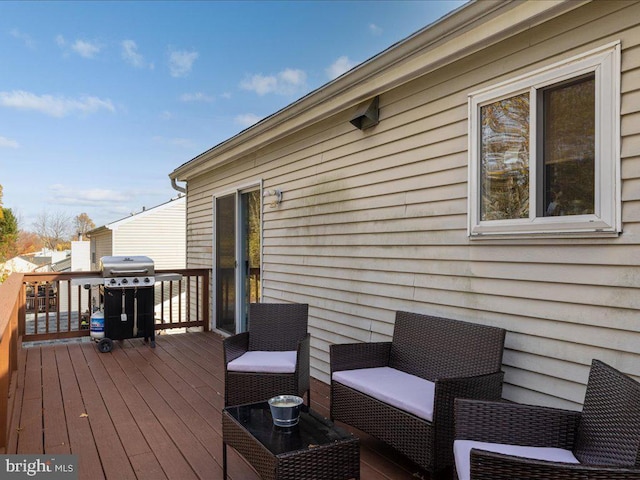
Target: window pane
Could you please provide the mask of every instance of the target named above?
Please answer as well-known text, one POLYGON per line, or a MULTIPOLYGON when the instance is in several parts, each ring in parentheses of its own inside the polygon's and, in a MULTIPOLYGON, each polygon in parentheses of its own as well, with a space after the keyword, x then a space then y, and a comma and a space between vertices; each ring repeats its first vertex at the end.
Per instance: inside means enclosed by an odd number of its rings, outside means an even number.
POLYGON ((527 218, 529 213, 529 95, 525 93, 481 107, 481 201, 480 212, 482 221, 491 220, 527 218))
POLYGON ((594 214, 595 170, 595 77, 591 75, 567 86, 567 84, 544 91, 544 176, 545 180, 544 197, 544 216, 552 216, 594 214))

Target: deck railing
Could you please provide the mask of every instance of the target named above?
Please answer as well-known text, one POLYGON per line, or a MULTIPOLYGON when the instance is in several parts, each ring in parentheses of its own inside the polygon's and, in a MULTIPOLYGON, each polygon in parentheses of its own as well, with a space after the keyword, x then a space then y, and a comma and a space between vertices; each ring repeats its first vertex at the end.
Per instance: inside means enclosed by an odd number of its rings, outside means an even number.
POLYGON ((13 413, 16 386, 17 358, 19 344, 18 319, 24 307, 21 295, 23 291, 23 274, 12 274, 0 287, 0 453, 4 453, 7 444, 8 434, 8 423, 13 413))
MULTIPOLYGON (((100 272, 67 272, 61 273, 13 273, 0 287, 0 453, 4 453, 8 436, 8 422, 12 415, 16 386, 15 382, 18 360, 18 352, 22 342, 70 338, 90 335, 90 315, 100 296, 99 287, 85 288, 81 279, 100 276, 100 272)), ((182 275, 181 280, 158 282, 155 287, 155 330, 199 327, 208 331, 210 295, 209 283, 210 269, 183 269, 167 271, 156 269, 156 273, 178 273, 182 275)))
MULTIPOLYGON (((90 315, 100 304, 100 287, 96 286, 86 288, 82 283, 83 278, 101 276, 100 272, 66 272, 64 273, 26 273, 23 279, 24 288, 22 298, 25 313, 19 317, 19 329, 23 341, 47 340, 85 336, 90 334, 90 315)), ((183 269, 170 271, 159 270, 155 273, 178 273, 182 275, 182 280, 156 282, 155 290, 155 307, 156 329, 167 329, 191 327, 201 327, 207 330, 209 322, 209 269, 183 269)))

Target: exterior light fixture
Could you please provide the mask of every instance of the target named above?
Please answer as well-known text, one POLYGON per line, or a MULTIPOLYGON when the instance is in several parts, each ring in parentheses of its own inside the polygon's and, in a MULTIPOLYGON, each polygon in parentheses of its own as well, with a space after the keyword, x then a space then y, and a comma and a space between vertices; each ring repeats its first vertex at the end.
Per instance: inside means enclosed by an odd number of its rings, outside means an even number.
POLYGON ((263 195, 264 202, 272 208, 277 207, 282 201, 282 191, 275 189, 271 189, 269 190, 264 190, 263 195))
POLYGON ((351 118, 350 123, 360 130, 364 130, 379 124, 379 110, 378 106, 379 102, 379 97, 377 96, 372 99, 365 102, 359 105, 353 117, 351 118))

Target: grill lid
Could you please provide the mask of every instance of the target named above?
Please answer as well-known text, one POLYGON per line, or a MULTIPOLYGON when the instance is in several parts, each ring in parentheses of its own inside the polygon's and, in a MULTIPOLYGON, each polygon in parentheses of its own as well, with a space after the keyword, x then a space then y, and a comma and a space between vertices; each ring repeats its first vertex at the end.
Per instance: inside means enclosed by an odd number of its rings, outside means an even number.
POLYGON ((100 261, 100 269, 101 269, 105 287, 120 287, 124 288, 131 287, 153 286, 155 282, 154 272, 155 273, 153 261, 148 257, 144 256, 103 256, 100 261))
POLYGON ((153 276, 155 272, 153 260, 145 256, 103 256, 100 261, 100 269, 104 278, 142 276, 153 276))

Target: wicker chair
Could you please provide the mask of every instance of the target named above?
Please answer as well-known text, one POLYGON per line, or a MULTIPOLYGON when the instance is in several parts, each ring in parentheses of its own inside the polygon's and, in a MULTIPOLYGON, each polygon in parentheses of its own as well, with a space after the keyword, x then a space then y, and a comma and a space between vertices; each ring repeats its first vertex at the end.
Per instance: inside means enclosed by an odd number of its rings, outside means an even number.
POLYGON ((598 360, 593 359, 582 412, 504 402, 500 403, 456 400, 456 439, 455 443, 456 469, 458 479, 491 480, 549 480, 640 480, 640 384, 627 376, 598 360), (481 445, 472 442, 487 442, 481 445))
MULTIPOLYGON (((381 440, 406 456, 421 468, 429 472, 439 472, 453 464, 454 414, 454 398, 459 397, 496 400, 501 399, 503 374, 501 370, 505 331, 499 328, 406 312, 397 312, 392 342, 383 342, 330 345, 331 387, 330 414, 332 418, 357 428, 381 440), (430 402, 433 408, 431 421, 400 407, 393 401, 389 402, 335 380, 346 373, 352 377, 373 375, 373 381, 383 386, 387 381, 376 377, 380 367, 386 372, 401 375, 398 384, 400 391, 406 380, 431 384, 430 402)), ((427 396, 419 394, 418 403, 428 404, 427 396)))
POLYGON ((225 406, 259 402, 280 394, 307 395, 307 404, 310 405, 310 336, 307 332, 308 316, 308 304, 299 304, 254 303, 249 306, 248 331, 224 339, 223 346, 225 365, 225 406), (284 368, 271 360, 276 352, 289 356, 284 368), (250 360, 239 366, 246 358, 259 360, 253 369, 250 360))

